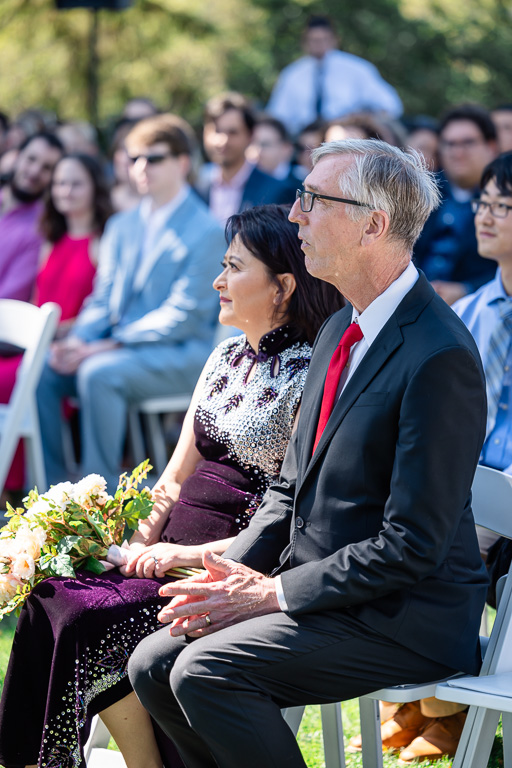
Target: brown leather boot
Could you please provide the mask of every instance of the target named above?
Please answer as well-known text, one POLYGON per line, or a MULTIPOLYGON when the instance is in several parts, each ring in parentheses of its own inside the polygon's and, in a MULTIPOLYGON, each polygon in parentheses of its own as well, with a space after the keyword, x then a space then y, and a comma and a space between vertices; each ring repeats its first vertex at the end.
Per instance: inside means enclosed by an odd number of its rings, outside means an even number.
MULTIPOLYGON (((405 747, 416 736, 428 720, 419 711, 419 702, 413 702, 413 704, 395 704, 390 701, 379 701, 382 743, 382 747, 405 747), (414 723, 418 719, 418 726, 417 730, 411 730, 412 725, 406 725, 410 722, 414 723), (402 741, 395 735, 405 728, 406 729, 402 741), (387 743, 390 737, 392 741, 400 741, 400 743, 392 744, 387 743)), ((350 739, 347 748, 347 752, 360 752, 362 748, 362 744, 361 733, 350 739)))
POLYGON ((445 756, 454 756, 459 742, 466 718, 467 712, 459 712, 454 715, 432 719, 430 723, 419 736, 412 741, 399 755, 399 763, 408 764, 415 760, 435 760, 445 756))

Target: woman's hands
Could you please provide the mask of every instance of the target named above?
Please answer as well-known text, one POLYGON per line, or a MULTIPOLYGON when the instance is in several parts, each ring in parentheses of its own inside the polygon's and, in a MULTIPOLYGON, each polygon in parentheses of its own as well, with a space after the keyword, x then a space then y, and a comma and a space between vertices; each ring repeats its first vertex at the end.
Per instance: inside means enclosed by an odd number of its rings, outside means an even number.
POLYGON ((133 542, 130 546, 130 558, 125 566, 120 567, 120 572, 126 576, 135 576, 139 578, 159 578, 164 576, 167 571, 174 567, 195 566, 201 566, 201 553, 197 547, 180 545, 160 542, 150 546, 145 546, 141 543, 133 542))

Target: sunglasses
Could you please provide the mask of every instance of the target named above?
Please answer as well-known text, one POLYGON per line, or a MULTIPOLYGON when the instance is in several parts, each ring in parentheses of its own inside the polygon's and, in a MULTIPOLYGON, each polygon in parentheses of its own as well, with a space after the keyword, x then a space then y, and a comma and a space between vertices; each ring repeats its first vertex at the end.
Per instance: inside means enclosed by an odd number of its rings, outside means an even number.
POLYGON ((131 163, 135 164, 138 160, 143 159, 150 165, 155 165, 161 163, 167 159, 174 156, 170 154, 152 154, 150 155, 146 155, 128 156, 131 163))

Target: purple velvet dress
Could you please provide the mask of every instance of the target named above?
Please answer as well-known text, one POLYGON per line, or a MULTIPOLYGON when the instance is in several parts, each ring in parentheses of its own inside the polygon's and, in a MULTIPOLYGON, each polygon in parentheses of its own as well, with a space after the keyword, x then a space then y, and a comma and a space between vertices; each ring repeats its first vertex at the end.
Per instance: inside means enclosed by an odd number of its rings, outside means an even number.
MULTIPOLYGON (((89 733, 92 716, 126 696, 132 690, 127 676, 127 660, 140 640, 159 627, 156 616, 163 603, 157 590, 167 579, 127 579, 116 571, 97 576, 82 571, 76 579, 48 579, 37 586, 24 606, 17 627, 0 706, 0 763, 7 768, 37 763, 43 768, 77 768, 83 764, 83 749, 89 733)), ((198 544, 237 535, 249 522, 267 487, 278 475, 302 393, 311 351, 309 345, 297 343, 288 325, 262 337, 256 354, 242 336, 226 340, 215 349, 206 366, 206 385, 195 415, 196 446, 203 457, 193 474, 182 485, 181 494, 163 530, 161 540, 183 544, 198 544), (254 375, 247 381, 248 374, 255 364, 254 375)), ((157 735, 166 767, 180 765, 172 746, 157 735)))

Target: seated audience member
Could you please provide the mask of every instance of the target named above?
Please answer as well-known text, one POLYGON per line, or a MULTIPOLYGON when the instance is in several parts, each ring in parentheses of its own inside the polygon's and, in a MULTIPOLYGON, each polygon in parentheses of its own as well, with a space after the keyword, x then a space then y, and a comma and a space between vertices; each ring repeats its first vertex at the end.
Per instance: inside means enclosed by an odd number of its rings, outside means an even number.
POLYGON ((112 169, 114 183, 111 192, 111 199, 113 207, 116 212, 127 210, 133 208, 140 203, 141 197, 137 191, 130 174, 130 161, 125 144, 126 137, 130 132, 138 121, 136 120, 129 120, 125 118, 118 122, 113 138, 111 147, 112 169))
POLYGON ((396 90, 382 78, 375 66, 362 58, 337 49, 337 37, 330 20, 324 16, 311 16, 303 33, 303 48, 306 55, 287 66, 281 73, 273 90, 266 110, 285 124, 291 135, 295 136, 307 125, 317 119, 328 121, 353 112, 365 111, 382 112, 398 118, 402 112, 402 105, 396 90))
POLYGON ((128 120, 138 121, 150 117, 156 116, 160 111, 151 98, 139 96, 140 97, 134 97, 128 100, 123 108, 122 117, 128 120))
MULTIPOLYGON (((62 312, 56 338, 62 338, 68 333, 86 298, 91 292, 96 269, 98 242, 108 218, 112 212, 107 185, 98 162, 87 155, 76 154, 62 157, 55 167, 49 193, 45 201, 40 226, 40 230, 46 241, 42 246, 33 302, 38 306, 50 301, 59 304, 62 312)), ((16 355, 9 357, 0 357, 0 403, 7 403, 13 390, 17 369, 22 357, 16 355)), ((15 456, 5 487, 8 492, 24 489, 24 475, 23 454, 20 446, 15 456)))
POLYGON ((471 202, 477 191, 483 168, 496 156, 496 130, 489 113, 478 105, 467 104, 456 107, 445 114, 440 126, 440 155, 442 171, 440 175, 440 185, 443 196, 442 204, 429 218, 415 247, 414 256, 416 265, 422 269, 438 293, 450 304, 468 293, 472 292, 493 277, 496 265, 478 256, 471 202))
POLYGON ((133 178, 143 199, 136 209, 117 214, 109 222, 100 244, 99 269, 93 292, 66 339, 54 343, 39 386, 38 402, 48 481, 53 484, 66 478, 64 451, 58 428, 62 398, 72 395, 79 398, 81 411, 81 441, 84 473, 98 472, 107 478, 110 487, 116 487, 122 457, 127 409, 131 401, 191 391, 211 347, 215 322, 215 296, 210 284, 223 250, 222 231, 202 202, 186 183, 193 137, 190 126, 174 115, 161 115, 139 122, 126 139, 133 178))
POLYGON ((83 121, 66 121, 56 128, 55 133, 60 139, 64 147, 67 154, 76 153, 86 154, 97 158, 100 154, 98 140, 98 133, 95 127, 90 123, 83 121))
MULTIPOLYGON (((473 294, 464 297, 453 305, 454 311, 459 315, 473 335, 482 358, 486 379, 488 409, 486 435, 480 458, 480 463, 512 474, 512 212, 512 152, 500 156, 485 168, 480 183, 480 196, 472 201, 479 255, 497 262, 499 267, 495 278, 473 294)), ((401 763, 410 763, 416 760, 432 760, 455 754, 466 717, 465 706, 430 698, 403 705, 398 712, 383 722, 381 729, 383 747, 401 748, 400 759, 401 763)), ((480 528, 478 534, 481 551, 484 556, 496 537, 480 528)), ((352 741, 352 746, 360 747, 360 736, 352 741)), ((394 706, 386 702, 388 708, 394 706)))
POLYGON ((38 261, 42 240, 38 227, 42 206, 41 199, 50 183, 53 170, 63 151, 61 141, 50 133, 40 133, 28 139, 21 147, 15 161, 12 176, 0 191, 0 298, 7 298, 30 301, 38 268, 38 261))
POLYGON ((292 162, 294 147, 283 123, 272 117, 263 115, 258 118, 253 132, 252 140, 246 152, 246 156, 249 161, 255 163, 259 169, 282 182, 290 191, 290 195, 294 196, 297 186, 301 185, 304 175, 292 162))
POLYGON ((406 145, 414 149, 423 155, 430 170, 434 171, 438 171, 440 167, 439 148, 439 125, 438 121, 427 116, 419 116, 407 122, 408 133, 406 145))
POLYGON ((303 129, 299 134, 295 142, 296 160, 304 176, 312 170, 312 152, 322 143, 326 128, 326 124, 322 121, 315 121, 303 129))
POLYGON ((493 121, 496 127, 497 134, 498 148, 500 153, 508 152, 512 150, 512 104, 505 104, 497 107, 492 110, 491 115, 493 121))
POLYGON ((228 93, 211 99, 206 105, 204 117, 203 143, 205 152, 212 164, 202 167, 196 189, 209 206, 212 213, 218 221, 224 224, 231 215, 256 205, 274 203, 292 203, 295 195, 281 182, 260 170, 252 163, 248 162, 245 154, 251 142, 256 121, 255 115, 244 97, 236 93, 228 93))
POLYGON ((314 338, 324 319, 341 306, 340 296, 331 286, 308 275, 297 235, 298 228, 287 220, 287 209, 268 205, 233 216, 228 225, 229 246, 214 286, 220 295, 220 322, 242 329, 243 335, 224 341, 214 350, 201 375, 175 453, 154 489, 155 506, 132 538, 126 567, 100 576, 80 571, 77 579, 51 579, 37 586, 22 610, 0 705, 0 761, 4 765, 50 764, 53 757, 68 765, 81 765, 92 714, 99 712, 132 768, 175 768, 182 764, 169 740, 159 737, 160 756, 148 717, 131 691, 126 668, 128 657, 140 639, 157 629, 156 615, 160 606, 159 587, 172 579, 165 572, 178 565, 200 566, 206 546, 221 554, 239 531, 247 526, 265 491, 277 478, 298 411, 314 338))
POLYGON ((204 553, 205 573, 161 587, 160 596, 174 598, 160 611, 159 620, 169 625, 143 639, 129 660, 129 675, 137 696, 178 748, 187 766, 237 768, 241 765, 304 768, 305 763, 293 734, 280 715, 280 708, 347 700, 386 686, 432 680, 462 671, 477 673, 480 666, 479 626, 487 587, 485 568, 480 558, 471 506, 471 486, 485 430, 485 382, 479 354, 471 334, 411 263, 412 244, 439 195, 433 177, 419 157, 379 141, 357 139, 324 144, 314 154, 314 167, 289 215, 298 225, 308 271, 335 285, 352 303, 325 323, 316 341, 303 394, 301 415, 277 482, 270 487, 251 522, 221 556, 204 553))
POLYGON ((406 143, 406 137, 404 129, 398 121, 389 119, 383 116, 376 117, 370 113, 356 113, 342 118, 335 119, 328 124, 325 132, 324 141, 342 140, 346 138, 379 139, 385 141, 393 146, 404 147, 406 143))

